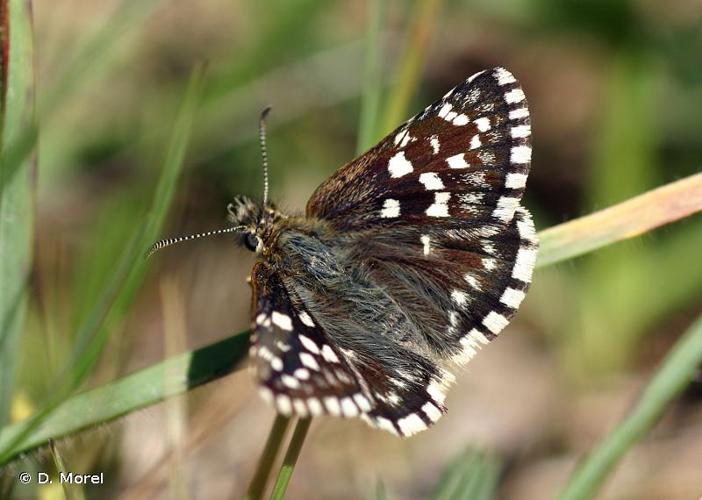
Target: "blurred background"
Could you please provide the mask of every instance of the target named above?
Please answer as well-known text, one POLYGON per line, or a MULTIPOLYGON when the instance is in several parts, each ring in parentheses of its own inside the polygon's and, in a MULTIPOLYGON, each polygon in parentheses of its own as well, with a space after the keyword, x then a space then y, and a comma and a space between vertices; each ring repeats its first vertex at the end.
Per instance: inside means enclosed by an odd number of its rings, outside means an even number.
MULTIPOLYGON (((364 69, 364 41, 369 16, 366 2, 199 0, 125 1, 111 0, 33 0, 38 101, 65 80, 66 63, 101 32, 105 39, 62 89, 47 123, 40 123, 34 256, 25 325, 18 346, 9 420, 18 422, 44 405, 74 348, 76 333, 149 207, 175 117, 193 68, 206 60, 206 74, 183 169, 163 237, 225 227, 225 205, 238 193, 260 198, 262 187, 256 122, 263 107, 272 105, 268 134, 272 198, 285 210, 301 212, 314 187, 355 155, 364 69)), ((513 325, 468 366, 448 397, 449 413, 431 430, 406 441, 369 428, 360 421, 315 420, 288 491, 289 498, 375 498, 381 489, 388 498, 420 499, 430 496, 447 464, 473 446, 486 451, 496 463, 498 499, 550 499, 563 485, 578 459, 621 418, 667 350, 702 311, 702 219, 693 217, 648 235, 536 273, 533 286, 513 325)), ((499 65, 509 68, 523 84, 532 112, 534 156, 526 202, 541 229, 598 210, 665 183, 698 172, 702 155, 702 5, 696 0, 661 2, 645 0, 496 0, 404 2, 383 1, 382 26, 375 50, 381 61, 383 88, 377 135, 390 130, 474 72, 499 65)), ((68 471, 105 472, 106 485, 78 491, 88 498, 239 498, 245 491, 275 414, 258 398, 251 376, 244 370, 182 396, 56 443, 68 471)), ((186 350, 208 344, 249 327, 250 290, 245 281, 253 263, 253 256, 223 236, 178 246, 150 259, 147 274, 113 320, 102 355, 83 388, 97 386, 186 350)), ((702 494, 702 380, 698 380, 622 463, 601 495, 608 499, 692 499, 702 494)), ((60 485, 15 488, 13 498, 64 498, 60 485)), ((40 450, 13 464, 14 470, 51 468, 51 458, 40 450)))

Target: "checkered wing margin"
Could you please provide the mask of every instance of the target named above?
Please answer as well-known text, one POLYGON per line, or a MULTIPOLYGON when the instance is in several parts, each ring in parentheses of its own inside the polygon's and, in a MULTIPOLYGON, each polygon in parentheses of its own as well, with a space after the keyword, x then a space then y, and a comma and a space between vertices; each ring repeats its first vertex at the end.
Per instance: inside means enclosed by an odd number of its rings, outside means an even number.
POLYGON ((264 263, 257 263, 252 273, 254 305, 250 356, 255 364, 262 397, 274 406, 281 414, 303 416, 327 414, 354 416, 370 409, 370 402, 362 392, 356 376, 343 355, 311 317, 302 304, 295 306, 280 277, 264 263))
POLYGON ((372 342, 355 345, 339 341, 325 332, 324 323, 329 320, 322 314, 315 318, 294 293, 287 290, 296 288, 295 282, 288 288, 284 282, 291 279, 279 275, 264 263, 258 263, 253 270, 254 304, 253 334, 250 354, 260 381, 261 396, 284 415, 310 416, 329 415, 344 417, 360 417, 371 425, 398 435, 408 436, 425 429, 438 419, 445 410, 443 404, 446 388, 453 379, 451 375, 423 356, 390 343, 372 342))

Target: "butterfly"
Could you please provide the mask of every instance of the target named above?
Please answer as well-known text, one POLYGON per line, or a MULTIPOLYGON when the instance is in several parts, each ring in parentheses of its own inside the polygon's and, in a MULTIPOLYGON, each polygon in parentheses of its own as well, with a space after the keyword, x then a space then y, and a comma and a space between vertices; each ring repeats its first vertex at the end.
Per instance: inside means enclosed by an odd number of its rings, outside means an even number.
MULTIPOLYGON (((154 250, 184 239, 226 232, 237 233, 237 243, 258 255, 249 280, 253 290, 250 357, 255 368, 262 397, 283 414, 303 417, 325 415, 361 418, 372 426, 406 437, 428 428, 446 412, 445 393, 454 380, 452 369, 469 361, 482 347, 497 337, 521 304, 531 280, 539 243, 529 211, 520 204, 531 163, 530 120, 525 94, 514 76, 502 67, 476 73, 388 135, 371 149, 341 168, 313 192, 304 215, 286 215, 268 200, 268 176, 264 168, 264 200, 260 204, 240 195, 228 207, 230 228, 185 238, 165 240, 154 245, 154 250)), ((265 111, 261 121, 261 141, 265 167, 265 111)))

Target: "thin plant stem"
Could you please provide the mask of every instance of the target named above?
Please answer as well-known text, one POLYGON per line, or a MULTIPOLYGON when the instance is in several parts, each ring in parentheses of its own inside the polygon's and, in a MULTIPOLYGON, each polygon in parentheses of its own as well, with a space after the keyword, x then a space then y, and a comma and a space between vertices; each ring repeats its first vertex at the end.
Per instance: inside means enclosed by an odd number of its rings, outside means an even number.
POLYGON ((621 423, 614 428, 580 463, 557 499, 562 500, 577 500, 593 498, 622 457, 644 434, 650 430, 670 404, 690 382, 698 372, 702 357, 702 315, 676 343, 644 390, 638 401, 621 423))
POLYGON ((406 48, 399 66, 396 87, 392 93, 385 116, 382 133, 388 133, 401 123, 405 117, 407 109, 416 87, 429 44, 430 37, 440 9, 441 0, 418 0, 415 4, 415 8, 412 16, 413 20, 408 39, 406 48))
POLYGON ((256 470, 244 498, 247 500, 258 500, 262 497, 270 475, 272 468, 290 424, 291 418, 277 414, 269 434, 263 451, 256 466, 256 470))
POLYGON ((668 223, 702 211, 702 172, 654 189, 610 207, 547 229, 539 233, 540 249, 537 266, 541 267, 576 257, 613 243, 638 236, 668 223))
POLYGON ((356 153, 359 154, 369 148, 377 138, 379 112, 381 95, 382 83, 381 61, 382 49, 380 42, 380 37, 385 0, 367 0, 367 7, 368 28, 366 33, 363 78, 363 91, 361 97, 361 108, 359 120, 359 129, 357 140, 356 153))
POLYGON ((270 498, 273 500, 283 500, 285 492, 289 483, 306 436, 311 423, 311 418, 305 418, 298 421, 285 456, 270 498))

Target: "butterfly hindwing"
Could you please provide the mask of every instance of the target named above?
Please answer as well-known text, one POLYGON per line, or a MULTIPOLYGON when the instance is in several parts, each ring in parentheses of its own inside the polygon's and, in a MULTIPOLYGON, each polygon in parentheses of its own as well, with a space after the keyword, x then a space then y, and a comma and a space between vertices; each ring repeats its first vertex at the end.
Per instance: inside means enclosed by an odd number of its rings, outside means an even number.
POLYGON ((315 322, 309 313, 294 305, 279 276, 264 263, 257 263, 252 273, 252 280, 254 287, 254 309, 251 357, 255 363, 262 396, 276 407, 281 414, 302 416, 328 414, 339 416, 355 416, 370 408, 370 403, 362 393, 355 374, 349 370, 348 364, 336 347, 331 345, 324 332, 315 322))
MULTIPOLYGON (((332 330, 333 314, 316 314, 307 312, 296 296, 283 282, 293 278, 275 273, 263 262, 254 267, 254 311, 251 356, 255 363, 262 396, 284 414, 304 417, 325 414, 346 417, 360 417, 371 425, 399 435, 408 436, 425 429, 436 421, 445 411, 443 404, 446 389, 452 380, 451 374, 435 365, 430 359, 394 343, 375 341, 371 330, 363 341, 356 343, 327 334, 326 327, 332 330)), ((309 306, 318 312, 318 301, 311 300, 309 306)))

